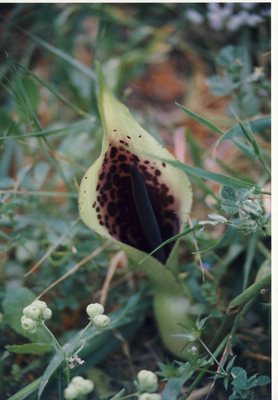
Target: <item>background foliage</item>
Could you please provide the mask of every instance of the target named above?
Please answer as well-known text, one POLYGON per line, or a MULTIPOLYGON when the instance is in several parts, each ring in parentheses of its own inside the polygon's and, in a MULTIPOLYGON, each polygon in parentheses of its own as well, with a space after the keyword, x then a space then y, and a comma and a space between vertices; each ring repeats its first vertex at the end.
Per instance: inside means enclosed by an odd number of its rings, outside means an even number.
MULTIPOLYGON (((253 284, 260 269, 270 258, 269 196, 258 193, 270 190, 270 4, 188 4, 162 3, 158 4, 2 4, 0 25, 1 57, 0 71, 1 87, 0 189, 1 259, 0 279, 1 323, 0 398, 7 398, 25 387, 30 388, 29 399, 37 397, 31 390, 49 363, 52 354, 24 354, 9 351, 4 346, 26 343, 19 321, 23 306, 42 293, 54 312, 50 327, 63 344, 86 324, 85 308, 88 303, 99 300, 109 265, 117 249, 87 229, 79 219, 77 206, 78 186, 84 172, 99 154, 102 135, 96 103, 94 61, 100 60, 110 85, 118 96, 127 104, 144 127, 181 159, 177 166, 186 170, 193 184, 194 202, 191 217, 193 223, 202 221, 203 230, 184 236, 179 252, 180 270, 195 303, 195 316, 209 317, 200 329, 204 343, 209 347, 212 332, 217 332, 231 301, 253 284), (204 280, 200 265, 206 270, 204 280)), ((226 360, 222 359, 223 351, 218 354, 226 374, 216 375, 217 363, 208 367, 209 353, 205 352, 186 363, 173 360, 160 343, 151 308, 149 283, 141 275, 129 272, 128 267, 119 265, 110 285, 105 309, 113 314, 122 311, 131 297, 129 313, 113 331, 89 342, 82 355, 87 363, 77 371, 93 378, 96 384, 95 398, 105 399, 123 388, 131 392, 137 370, 144 368, 159 371, 162 379, 160 389, 165 399, 184 398, 191 392, 194 399, 204 399, 212 389, 211 399, 268 398, 270 394, 267 376, 270 372, 270 332, 269 293, 267 289, 253 291, 246 302, 239 301, 241 314, 230 318, 224 328, 231 337, 226 360)), ((48 383, 42 398, 57 399, 57 382, 63 387, 63 376, 58 371, 48 383)))

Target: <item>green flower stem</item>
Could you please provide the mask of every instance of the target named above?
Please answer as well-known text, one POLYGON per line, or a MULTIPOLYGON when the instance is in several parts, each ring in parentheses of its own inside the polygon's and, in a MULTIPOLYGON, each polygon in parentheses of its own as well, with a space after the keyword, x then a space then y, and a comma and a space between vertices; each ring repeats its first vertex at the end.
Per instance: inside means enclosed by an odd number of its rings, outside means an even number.
POLYGON ((43 322, 42 320, 42 326, 43 326, 45 330, 51 338, 53 346, 54 347, 56 351, 61 353, 64 359, 65 363, 65 371, 67 383, 68 385, 70 381, 70 372, 66 354, 63 349, 54 335, 45 324, 44 320, 43 322))
POLYGON ((271 281, 271 274, 268 274, 268 275, 264 277, 250 286, 234 299, 230 302, 227 313, 228 312, 230 314, 234 313, 238 313, 246 303, 247 303, 251 300, 257 297, 262 289, 270 285, 271 281))
POLYGON ((271 260, 271 253, 267 247, 266 247, 262 241, 258 241, 257 246, 258 249, 261 253, 266 259, 271 260))
POLYGON ((65 357, 65 370, 67 385, 70 383, 70 372, 69 365, 65 357))
POLYGON ((253 304, 263 288, 270 285, 271 275, 267 274, 248 288, 238 296, 230 302, 227 310, 227 314, 224 318, 216 336, 209 345, 209 348, 214 349, 222 338, 226 336, 230 330, 234 334, 242 318, 253 304))
POLYGON ((64 356, 64 352, 61 346, 54 335, 45 324, 44 320, 43 322, 42 320, 42 325, 48 334, 51 338, 53 346, 56 349, 54 350, 61 352, 64 356))
MULTIPOLYGON (((126 400, 124 399, 134 398, 134 396, 137 396, 138 398, 139 394, 138 392, 134 392, 136 393, 125 395, 127 396, 120 397, 120 400, 126 400)), ((115 400, 116 400, 117 397, 115 397, 115 400)), ((113 400, 114 396, 113 398, 110 399, 113 400)))
POLYGON ((80 332, 79 333, 77 337, 78 342, 79 342, 83 339, 82 338, 88 329, 92 327, 93 326, 93 322, 91 319, 90 321, 82 331, 80 332))
MULTIPOLYGON (((191 297, 189 292, 184 283, 180 282, 175 270, 175 261, 173 257, 176 249, 174 248, 171 256, 165 265, 160 264, 158 261, 149 255, 144 257, 144 253, 136 254, 130 251, 129 247, 122 244, 122 248, 127 251, 134 264, 135 269, 143 272, 152 283, 153 291, 153 300, 154 312, 160 335, 164 344, 176 357, 185 359, 187 357, 181 353, 184 344, 181 339, 175 336, 181 332, 181 325, 192 326, 193 322, 190 315, 191 297)), ((198 222, 193 226, 187 227, 180 233, 163 243, 160 247, 193 231, 202 227, 198 222)))

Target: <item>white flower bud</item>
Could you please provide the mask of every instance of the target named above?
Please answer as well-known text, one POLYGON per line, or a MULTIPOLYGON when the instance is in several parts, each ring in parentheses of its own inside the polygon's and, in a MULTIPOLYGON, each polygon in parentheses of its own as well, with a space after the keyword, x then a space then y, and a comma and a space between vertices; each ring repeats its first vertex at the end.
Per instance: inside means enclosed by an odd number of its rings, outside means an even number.
POLYGON ((49 319, 51 317, 52 313, 50 309, 49 309, 44 301, 36 300, 23 309, 23 313, 26 317, 31 318, 35 320, 39 320, 41 318, 45 319, 49 319))
POLYGON ((25 317, 31 318, 36 320, 39 319, 40 315, 41 315, 41 311, 37 306, 32 303, 23 309, 23 313, 25 317))
POLYGON ((21 318, 21 325, 23 329, 31 333, 35 333, 37 329, 37 322, 33 319, 24 315, 21 318))
POLYGON ((52 317, 52 313, 51 309, 47 307, 43 313, 42 314, 42 318, 45 320, 47 320, 51 318, 52 317))
POLYGON ((103 315, 97 315, 92 319, 94 324, 96 328, 100 329, 104 329, 108 327, 110 323, 110 319, 107 315, 101 314, 103 315))
POLYGON ((156 391, 158 386, 158 379, 156 375, 156 374, 151 371, 147 370, 141 370, 137 375, 138 384, 139 386, 139 390, 144 391, 151 393, 156 391))
POLYGON ((80 393, 81 395, 85 395, 91 392, 94 388, 94 384, 91 380, 85 379, 83 383, 82 390, 80 388, 80 393))
POLYGON ((161 400, 161 395, 156 393, 144 393, 139 396, 138 400, 161 400))
POLYGON ((76 377, 72 378, 71 383, 73 383, 75 385, 82 383, 85 379, 81 376, 74 376, 76 377))
POLYGON ((104 313, 104 309, 103 305, 102 305, 98 303, 92 303, 87 306, 86 311, 90 318, 94 318, 95 316, 100 315, 104 313))
POLYGON ((31 304, 36 306, 42 311, 40 312, 44 312, 46 310, 47 306, 47 305, 44 301, 38 300, 36 300, 31 304))
POLYGON ((80 376, 76 376, 71 380, 71 384, 74 385, 77 390, 79 396, 80 395, 85 395, 91 392, 94 388, 94 384, 91 380, 85 379, 84 378, 80 376))
POLYGON ((77 387, 72 383, 70 383, 66 389, 64 391, 64 396, 66 400, 72 400, 76 399, 79 395, 77 387))

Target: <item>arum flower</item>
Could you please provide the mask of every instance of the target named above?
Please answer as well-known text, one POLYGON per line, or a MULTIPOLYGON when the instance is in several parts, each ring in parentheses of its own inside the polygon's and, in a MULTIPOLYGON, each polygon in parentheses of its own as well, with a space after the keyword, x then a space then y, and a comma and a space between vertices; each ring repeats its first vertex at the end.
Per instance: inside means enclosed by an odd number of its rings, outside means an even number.
POLYGON ((98 98, 98 104, 103 127, 103 137, 101 153, 99 157, 87 170, 80 185, 79 204, 80 215, 85 224, 99 234, 115 241, 127 252, 129 256, 148 277, 153 284, 154 292, 154 307, 158 325, 162 339, 170 351, 179 355, 184 343, 174 337, 181 329, 179 325, 186 323, 189 303, 174 273, 170 255, 174 246, 173 242, 166 245, 156 252, 143 263, 142 259, 168 239, 182 231, 191 207, 192 197, 191 187, 188 179, 184 172, 164 161, 175 159, 171 154, 137 123, 127 108, 115 98, 107 86, 99 66, 96 66, 99 87, 98 98))
MULTIPOLYGON (((85 174, 81 183, 80 190, 79 204, 81 218, 88 226, 99 234, 118 241, 145 253, 149 253, 168 239, 181 231, 188 216, 192 198, 190 184, 186 175, 181 171, 161 160, 166 159, 173 160, 173 156, 136 122, 126 107, 116 100, 105 84, 102 74, 98 70, 99 80, 99 107, 104 130, 101 154, 85 174)), ((164 265, 173 246, 171 242, 153 255, 164 265)))

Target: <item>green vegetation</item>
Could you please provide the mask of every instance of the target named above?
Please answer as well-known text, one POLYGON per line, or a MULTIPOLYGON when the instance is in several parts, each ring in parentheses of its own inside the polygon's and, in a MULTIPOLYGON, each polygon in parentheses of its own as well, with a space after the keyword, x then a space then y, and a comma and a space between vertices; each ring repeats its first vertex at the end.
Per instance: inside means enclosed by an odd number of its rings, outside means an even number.
MULTIPOLYGON (((0 9, 0 77, 1 81, 0 186, 0 398, 12 400, 34 399, 51 400, 75 398, 102 400, 139 399, 168 400, 205 399, 270 399, 270 391, 270 286, 271 278, 270 177, 270 5, 261 3, 193 4, 158 3, 148 4, 1 4, 0 9), (190 305, 184 311, 192 322, 181 326, 176 338, 181 342, 180 357, 169 353, 163 344, 158 330, 170 319, 160 314, 157 327, 153 306, 154 288, 139 266, 153 260, 149 253, 136 262, 124 253, 118 244, 100 236, 85 226, 78 213, 78 189, 85 171, 98 158, 101 149, 102 129, 97 103, 96 60, 100 64, 109 86, 121 101, 128 106, 137 121, 176 156, 177 160, 161 159, 187 174, 192 184, 193 205, 189 221, 181 232, 166 243, 179 239, 170 260, 190 305), (89 317, 85 310, 90 303, 103 303, 107 316, 89 317), (38 298, 47 304, 47 313, 41 303, 32 303, 38 298)), ((160 292, 157 302, 168 301, 160 292)))

